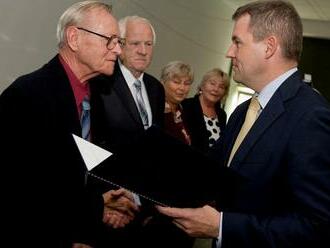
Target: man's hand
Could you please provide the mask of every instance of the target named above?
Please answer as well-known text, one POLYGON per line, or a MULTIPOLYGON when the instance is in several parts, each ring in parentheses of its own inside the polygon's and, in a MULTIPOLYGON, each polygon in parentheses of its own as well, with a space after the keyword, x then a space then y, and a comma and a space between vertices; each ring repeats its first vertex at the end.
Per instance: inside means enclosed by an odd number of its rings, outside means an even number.
POLYGON ((103 194, 104 203, 104 207, 103 222, 115 228, 123 227, 133 220, 135 216, 135 212, 139 211, 138 206, 134 202, 132 193, 122 188, 118 190, 111 190, 103 194))
POLYGON ((217 238, 219 233, 220 217, 220 213, 215 209, 207 205, 203 206, 205 207, 199 208, 174 208, 157 206, 158 211, 163 214, 173 218, 173 223, 189 235, 193 237, 206 238, 217 238))
POLYGON ((72 246, 72 248, 93 248, 90 246, 85 244, 79 243, 74 243, 72 246))

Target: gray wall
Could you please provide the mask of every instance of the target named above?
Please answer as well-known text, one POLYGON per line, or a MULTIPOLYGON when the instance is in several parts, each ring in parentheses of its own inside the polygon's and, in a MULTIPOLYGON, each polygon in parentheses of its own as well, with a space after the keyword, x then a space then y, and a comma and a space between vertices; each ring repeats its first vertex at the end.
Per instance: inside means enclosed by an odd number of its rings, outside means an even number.
POLYGON ((57 20, 64 8, 75 1, 16 0, 1 0, 0 5, 0 92, 18 76, 24 73, 30 72, 49 60, 56 52, 56 40, 55 33, 57 20))
MULTIPOLYGON (((208 0, 207 4, 199 0, 114 0, 109 2, 113 4, 114 14, 117 18, 134 14, 149 18, 154 25, 157 35, 157 42, 153 62, 148 72, 159 78, 160 68, 172 60, 182 60, 192 65, 195 70, 195 82, 197 83, 205 71, 218 65, 228 72, 229 62, 225 57, 225 53, 230 41, 231 23, 230 16, 233 10, 217 0, 208 0)), ((0 0, 0 92, 12 82, 18 76, 34 70, 45 63, 56 54, 56 26, 58 18, 68 6, 77 1, 63 0, 0 0)), ((191 94, 195 93, 193 87, 191 94)))

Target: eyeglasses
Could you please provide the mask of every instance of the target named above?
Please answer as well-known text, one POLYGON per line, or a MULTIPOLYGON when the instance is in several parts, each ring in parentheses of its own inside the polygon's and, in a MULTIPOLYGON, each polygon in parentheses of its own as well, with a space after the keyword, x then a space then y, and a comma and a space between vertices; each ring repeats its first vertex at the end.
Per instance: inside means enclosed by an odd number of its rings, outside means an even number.
POLYGON ((106 45, 107 49, 112 50, 118 43, 122 46, 126 45, 125 44, 125 39, 123 38, 118 37, 117 35, 113 35, 109 37, 92 31, 81 27, 77 27, 77 29, 93 34, 103 38, 107 40, 107 44, 106 45))

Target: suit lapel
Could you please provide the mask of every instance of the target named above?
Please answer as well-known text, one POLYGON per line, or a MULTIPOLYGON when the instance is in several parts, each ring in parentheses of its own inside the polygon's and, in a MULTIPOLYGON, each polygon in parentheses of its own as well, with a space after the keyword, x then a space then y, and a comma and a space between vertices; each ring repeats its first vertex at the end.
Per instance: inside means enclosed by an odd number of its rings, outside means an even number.
POLYGON ((150 107, 151 108, 152 118, 152 122, 154 122, 154 117, 156 116, 157 110, 158 105, 156 97, 157 97, 154 93, 154 89, 146 76, 146 74, 144 74, 144 79, 143 77, 144 85, 145 85, 148 98, 150 107))
POLYGON ((271 100, 267 105, 265 109, 263 110, 258 118, 250 130, 237 151, 231 163, 232 167, 233 165, 241 163, 248 154, 251 149, 252 149, 254 145, 263 134, 274 121, 281 116, 281 114, 285 111, 282 100, 278 96, 274 95, 271 100))
MULTIPOLYGON (((236 139, 241 128, 243 124, 247 110, 249 103, 250 102, 245 102, 237 107, 234 113, 231 115, 227 125, 225 131, 224 137, 226 137, 226 134, 228 134, 225 142, 228 144, 224 147, 225 160, 225 164, 227 165, 230 154, 236 139)), ((235 155, 232 161, 232 162, 232 164, 235 159, 235 155)))
POLYGON ((49 91, 51 92, 50 96, 52 96, 52 106, 50 110, 53 114, 54 121, 56 121, 63 128, 68 127, 68 132, 73 132, 77 135, 81 135, 80 123, 75 100, 72 88, 64 69, 59 60, 56 56, 47 66, 47 70, 51 70, 45 74, 51 76, 48 81, 49 83, 49 91))
POLYGON ((119 98, 123 103, 123 105, 127 110, 128 112, 136 122, 143 126, 142 120, 141 120, 139 112, 135 103, 134 98, 120 69, 118 65, 118 68, 116 68, 116 73, 113 87, 119 98))
MULTIPOLYGON (((287 79, 278 89, 271 98, 250 130, 237 151, 231 163, 231 167, 241 163, 245 158, 258 140, 277 119, 285 112, 285 108, 284 103, 294 96, 297 92, 301 84, 299 79, 299 74, 300 73, 296 72, 287 79)), ((236 132, 233 136, 234 138, 231 143, 231 148, 239 132, 240 128, 236 128, 236 132)), ((245 116, 247 109, 247 105, 246 107, 243 116, 245 116)), ((242 120, 241 127, 244 120, 242 120)), ((230 155, 230 149, 229 152, 230 155)))

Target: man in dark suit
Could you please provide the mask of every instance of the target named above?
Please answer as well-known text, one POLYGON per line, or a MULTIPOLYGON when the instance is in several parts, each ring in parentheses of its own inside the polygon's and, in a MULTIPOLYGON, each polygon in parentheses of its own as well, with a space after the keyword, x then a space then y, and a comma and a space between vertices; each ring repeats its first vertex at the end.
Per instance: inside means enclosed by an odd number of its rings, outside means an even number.
POLYGON ((164 99, 164 91, 160 82, 155 78, 145 72, 151 62, 153 53, 153 49, 156 39, 154 30, 150 22, 143 18, 136 16, 129 16, 119 21, 119 25, 121 37, 125 38, 125 45, 122 46, 122 53, 115 66, 114 74, 111 76, 102 76, 96 79, 98 82, 92 85, 92 90, 96 95, 92 98, 93 104, 97 106, 97 110, 92 117, 96 127, 95 138, 97 143, 104 146, 112 152, 116 152, 124 150, 129 145, 133 143, 146 128, 152 125, 163 125, 164 99), (147 114, 148 122, 145 127, 140 114, 140 110, 137 102, 136 91, 134 84, 136 80, 140 80, 143 100, 147 114))
POLYGON ((196 209, 175 209, 159 207, 159 211, 174 218, 174 223, 193 236, 217 238, 218 247, 329 247, 330 223, 330 155, 328 147, 330 143, 330 114, 329 103, 309 86, 302 82, 297 67, 302 47, 302 24, 298 14, 290 3, 275 0, 254 2, 238 8, 233 17, 235 23, 232 36, 232 43, 226 55, 232 59, 235 80, 253 89, 259 105, 258 117, 235 152, 233 148, 251 115, 252 109, 249 105, 256 100, 248 101, 239 106, 231 116, 220 144, 215 149, 215 156, 219 159, 222 166, 227 166, 242 177, 241 181, 224 184, 219 182, 219 197, 217 210, 209 206, 196 209))
MULTIPOLYGON (((8 218, 4 221, 6 228, 5 235, 11 238, 9 247, 17 247, 21 245, 33 247, 89 247, 95 243, 97 233, 93 233, 101 223, 103 217, 106 222, 120 226, 127 224, 127 219, 120 223, 120 218, 113 222, 116 217, 111 215, 113 211, 104 212, 102 195, 95 195, 87 193, 85 187, 85 180, 86 168, 70 134, 82 135, 82 127, 79 119, 82 111, 81 104, 84 98, 89 95, 88 79, 101 73, 109 75, 113 73, 114 63, 121 52, 118 23, 111 13, 111 6, 100 2, 92 1, 87 1, 74 4, 65 11, 59 20, 57 37, 58 37, 59 54, 41 68, 29 74, 20 77, 11 84, 3 93, 0 98, 1 128, 2 132, 1 141, 3 149, 2 160, 2 173, 8 179, 5 186, 1 187, 2 206, 8 218)), ((111 192, 104 195, 105 203, 109 206, 114 199, 120 198, 122 193, 113 195, 111 192)), ((125 197, 124 201, 134 209, 133 204, 125 197)))
MULTIPOLYGON (((164 94, 164 90, 160 82, 155 78, 145 72, 151 62, 153 53, 153 49, 156 39, 154 28, 148 20, 144 18, 136 16, 127 16, 119 21, 119 26, 121 37, 125 39, 125 43, 122 47, 122 52, 115 66, 114 74, 110 76, 101 76, 93 80, 97 81, 91 85, 91 89, 93 96, 91 100, 97 111, 92 114, 92 118, 95 129, 94 135, 96 143, 112 152, 124 154, 127 149, 135 144, 136 141, 143 135, 145 130, 152 125, 163 126, 164 104, 165 106, 164 94), (136 87, 136 81, 140 81, 140 93, 136 87), (141 97, 143 106, 141 106, 141 97)), ((141 232, 141 223, 138 220, 121 230, 115 230, 106 227, 104 238, 103 246, 125 247, 140 246, 138 239, 143 240, 145 236, 141 232)), ((139 165, 133 157, 130 162, 115 168, 120 171, 116 174, 126 174, 130 169, 139 165)), ((141 199, 135 194, 137 206, 141 199)), ((147 152, 140 156, 148 156, 147 152)), ((142 202, 142 209, 146 204, 142 202)))

